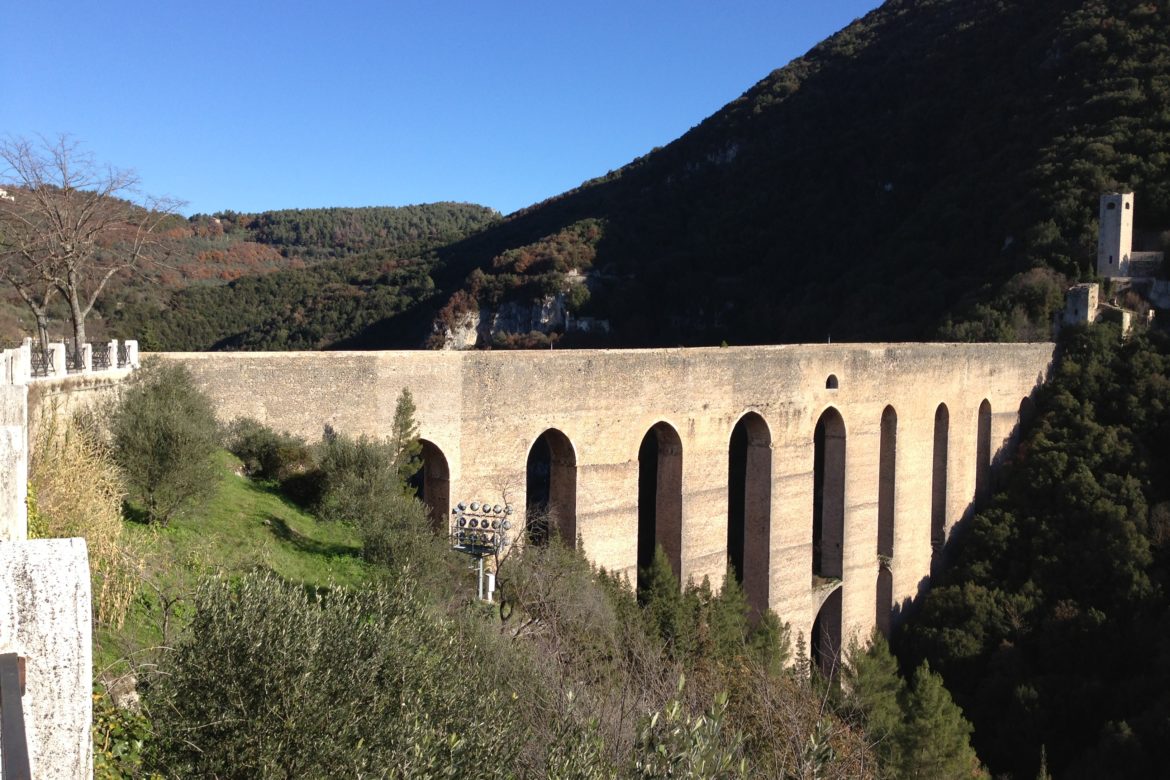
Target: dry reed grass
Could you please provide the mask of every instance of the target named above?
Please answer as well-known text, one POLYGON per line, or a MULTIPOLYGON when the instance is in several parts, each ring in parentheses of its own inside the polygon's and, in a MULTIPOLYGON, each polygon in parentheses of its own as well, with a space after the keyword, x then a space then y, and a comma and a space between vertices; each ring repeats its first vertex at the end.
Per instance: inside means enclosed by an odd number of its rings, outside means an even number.
POLYGON ((42 420, 31 448, 29 465, 30 493, 36 497, 30 504, 30 533, 46 537, 83 537, 86 541, 90 558, 94 614, 98 624, 117 629, 121 628, 140 584, 144 566, 144 554, 124 532, 122 510, 125 493, 122 476, 95 426, 48 411, 42 420))

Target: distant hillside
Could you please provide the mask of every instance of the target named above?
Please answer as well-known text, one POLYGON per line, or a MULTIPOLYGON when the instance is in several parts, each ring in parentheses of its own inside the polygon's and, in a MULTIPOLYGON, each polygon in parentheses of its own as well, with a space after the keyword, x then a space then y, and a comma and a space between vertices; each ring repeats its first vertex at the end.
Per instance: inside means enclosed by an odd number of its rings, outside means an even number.
MULTIPOLYGON (((336 317, 331 298, 386 285, 377 264, 352 272, 343 290, 289 302, 288 310, 318 333, 335 330, 340 347, 415 346, 441 342, 446 329, 480 329, 480 342, 524 346, 549 336, 522 332, 549 308, 554 339, 561 312, 607 320, 611 331, 587 338, 610 346, 937 338, 1013 340, 1042 337, 1066 282, 1091 273, 1098 192, 1121 187, 1137 190, 1137 228, 1158 234, 1170 227, 1170 10, 1163 4, 1107 0, 892 0, 760 82, 678 140, 571 192, 531 207, 467 239, 415 257, 418 293, 392 293, 400 304, 373 323, 357 317, 339 331, 308 322, 336 317)), ((257 323, 262 330, 237 334, 233 344, 269 343, 272 323, 257 323)))
POLYGON ((588 218, 604 225, 592 263, 614 281, 598 283, 587 311, 610 319, 621 343, 688 343, 921 338, 937 335, 949 316, 960 323, 947 329, 952 337, 1007 338, 1031 335, 1026 316, 1047 328, 1047 306, 1060 282, 1037 267, 1076 278, 1088 272, 1094 250, 1098 192, 1120 186, 1136 189, 1138 227, 1170 228, 1170 14, 1165 5, 1132 2, 939 0, 932 2, 890 2, 767 78, 673 144, 564 196, 538 205, 447 257, 490 274, 515 274, 492 260, 588 218), (992 302, 996 311, 974 308, 992 302))
POLYGON ((365 306, 373 319, 352 321, 333 310, 310 326, 322 334, 292 342, 270 332, 269 320, 289 313, 284 302, 322 294, 334 310, 355 299, 354 295, 334 295, 335 285, 359 276, 367 279, 365 286, 396 285, 398 277, 382 275, 389 258, 411 256, 462 238, 500 219, 497 211, 473 204, 439 203, 404 207, 332 208, 274 211, 249 214, 226 212, 175 220, 166 233, 167 259, 138 277, 121 279, 99 305, 99 313, 114 334, 129 338, 147 334, 144 343, 154 348, 209 349, 245 331, 266 334, 264 344, 273 348, 321 347, 399 309, 365 306), (343 270, 333 260, 358 258, 343 270), (340 332, 328 323, 333 320, 341 321, 340 332))
POLYGON ((453 242, 486 226, 501 216, 492 209, 472 204, 443 202, 430 204, 398 207, 327 208, 268 211, 255 214, 243 214, 229 211, 216 213, 210 217, 199 215, 191 218, 193 224, 218 225, 224 234, 243 236, 248 240, 278 248, 285 256, 298 256, 307 260, 335 258, 377 250, 394 250, 420 245, 436 246, 453 242))

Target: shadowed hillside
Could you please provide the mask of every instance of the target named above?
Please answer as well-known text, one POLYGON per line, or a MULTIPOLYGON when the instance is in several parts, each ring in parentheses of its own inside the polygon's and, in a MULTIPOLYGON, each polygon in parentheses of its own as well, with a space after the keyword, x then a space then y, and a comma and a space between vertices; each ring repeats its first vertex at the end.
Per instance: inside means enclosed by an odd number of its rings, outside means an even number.
MULTIPOLYGON (((765 79, 673 143, 557 198, 538 204, 467 240, 412 258, 414 292, 394 293, 403 305, 370 323, 352 317, 337 333, 337 346, 418 346, 432 337, 432 325, 465 325, 478 311, 505 319, 499 330, 525 329, 524 308, 557 296, 569 312, 609 320, 611 333, 590 338, 614 346, 936 338, 1009 340, 1046 337, 1049 315, 1067 280, 1090 273, 1098 192, 1119 186, 1137 190, 1137 228, 1158 232, 1170 226, 1170 40, 1165 35, 1170 13, 1163 5, 1115 0, 892 0, 765 79)), ((308 320, 332 317, 330 295, 311 294, 289 304, 291 314, 308 320)), ((279 346, 266 322, 220 346, 279 346)), ((381 270, 352 268, 350 288, 377 288, 381 270)), ((532 345, 519 333, 494 333, 495 345, 532 345)))

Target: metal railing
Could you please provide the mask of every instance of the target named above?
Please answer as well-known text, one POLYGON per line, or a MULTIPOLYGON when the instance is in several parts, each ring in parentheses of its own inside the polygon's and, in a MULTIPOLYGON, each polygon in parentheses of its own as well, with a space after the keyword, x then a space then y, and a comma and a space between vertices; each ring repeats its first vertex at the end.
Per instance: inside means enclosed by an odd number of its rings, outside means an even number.
POLYGON ((0 752, 2 759, 0 766, 0 776, 5 780, 31 780, 31 774, 22 700, 24 689, 24 660, 15 653, 0 654, 0 752))
POLYGON ((30 359, 32 377, 46 377, 51 375, 53 369, 52 362, 48 355, 48 347, 37 342, 33 342, 31 346, 30 359))
POLYGON ((63 340, 43 344, 26 337, 20 346, 9 349, 0 349, 0 381, 11 381, 19 384, 32 380, 59 380, 75 374, 83 374, 133 370, 139 367, 138 341, 134 340, 114 340, 86 343, 80 351, 75 351, 71 342, 63 340))
POLYGON ((109 342, 95 343, 91 346, 92 351, 91 368, 94 371, 108 370, 111 366, 111 359, 112 357, 109 342))
POLYGON ((65 343, 66 369, 68 373, 81 372, 84 368, 82 354, 80 349, 74 349, 74 342, 68 341, 65 343))

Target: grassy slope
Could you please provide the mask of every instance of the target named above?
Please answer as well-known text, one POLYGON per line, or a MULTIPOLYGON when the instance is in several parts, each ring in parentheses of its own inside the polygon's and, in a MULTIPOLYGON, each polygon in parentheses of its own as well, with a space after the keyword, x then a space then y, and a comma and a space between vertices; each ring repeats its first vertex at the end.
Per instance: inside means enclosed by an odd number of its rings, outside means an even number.
MULTIPOLYGON (((231 576, 259 568, 270 569, 286 579, 309 585, 352 585, 372 577, 373 569, 360 558, 361 544, 353 528, 320 522, 271 489, 238 475, 239 461, 227 452, 221 452, 222 478, 215 499, 165 528, 149 527, 129 521, 127 532, 137 539, 145 553, 145 583, 122 630, 100 629, 95 638, 95 667, 101 670, 138 650, 164 644, 162 601, 187 595, 202 576, 217 574, 231 576)), ((184 618, 181 611, 169 616, 171 637, 184 618)))

